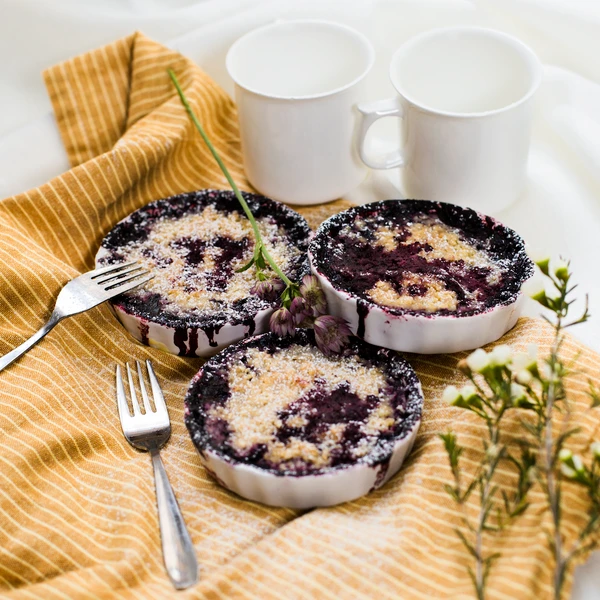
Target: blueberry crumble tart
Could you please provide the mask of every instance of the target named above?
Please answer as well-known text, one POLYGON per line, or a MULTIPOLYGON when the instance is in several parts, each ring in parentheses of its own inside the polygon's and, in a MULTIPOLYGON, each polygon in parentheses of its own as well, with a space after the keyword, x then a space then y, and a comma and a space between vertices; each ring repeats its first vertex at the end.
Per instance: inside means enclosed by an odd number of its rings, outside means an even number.
MULTIPOLYGON (((135 260, 153 274, 153 279, 140 288, 117 297, 111 302, 117 316, 135 338, 144 343, 184 356, 205 356, 213 354, 223 347, 246 336, 265 330, 276 298, 264 298, 252 293, 256 280, 254 266, 243 272, 236 272, 252 258, 254 247, 252 227, 231 191, 203 190, 156 201, 134 212, 115 226, 103 240, 96 258, 98 266, 135 260)), ((244 193, 245 198, 255 217, 268 250, 289 278, 295 279, 306 270, 306 252, 310 230, 302 217, 287 207, 261 196, 244 193)))
MULTIPOLYGON (((321 281, 334 314, 340 314, 355 324, 352 332, 372 343, 380 343, 374 330, 367 331, 369 318, 372 325, 386 324, 384 319, 372 318, 371 311, 376 310, 392 323, 418 318, 432 321, 465 319, 511 306, 510 315, 504 310, 504 325, 495 324, 491 329, 501 335, 516 322, 517 313, 514 309, 523 283, 533 274, 533 264, 527 256, 523 240, 513 231, 492 218, 469 209, 446 203, 414 200, 388 200, 352 208, 331 218, 320 227, 309 247, 311 268, 321 281)), ((453 351, 470 347, 481 342, 464 340, 465 348, 435 343, 432 350, 422 349, 420 345, 397 339, 408 332, 387 332, 385 346, 401 350, 428 352, 453 351)), ((415 329, 410 336, 420 335, 415 329)))
POLYGON ((207 362, 191 383, 185 401, 185 421, 193 440, 209 470, 225 485, 244 496, 271 504, 300 505, 298 496, 284 501, 271 497, 263 488, 264 496, 258 496, 251 485, 244 486, 234 469, 245 467, 244 478, 250 473, 268 475, 278 481, 276 494, 280 493, 283 480, 291 482, 288 490, 308 478, 345 472, 359 467, 369 472, 368 488, 334 489, 334 494, 325 502, 309 498, 303 506, 330 504, 341 500, 333 496, 349 493, 355 497, 381 485, 399 469, 403 457, 409 450, 421 419, 422 395, 417 377, 407 362, 389 350, 375 348, 355 338, 341 355, 325 356, 316 347, 313 330, 299 329, 295 336, 281 338, 271 333, 258 336, 231 346, 207 362))

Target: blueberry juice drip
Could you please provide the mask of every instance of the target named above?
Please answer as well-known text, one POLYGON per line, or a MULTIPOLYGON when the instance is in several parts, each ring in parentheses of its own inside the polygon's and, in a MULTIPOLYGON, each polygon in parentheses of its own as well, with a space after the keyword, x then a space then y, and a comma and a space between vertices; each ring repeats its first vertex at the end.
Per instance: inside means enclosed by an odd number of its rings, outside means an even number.
POLYGON ((245 320, 244 319, 243 325, 247 327, 247 332, 244 337, 250 337, 254 335, 256 328, 256 322, 254 318, 255 317, 251 317, 245 320))
POLYGON ((369 307, 368 303, 363 300, 359 299, 358 298, 357 302, 358 326, 356 334, 360 339, 364 338, 365 330, 365 320, 368 315, 369 311, 369 307))
POLYGON ((189 331, 189 345, 188 356, 195 356, 198 349, 198 328, 191 328, 189 331))
POLYGON ((174 343, 178 349, 179 356, 185 356, 188 354, 186 342, 188 337, 188 332, 187 328, 177 328, 174 333, 173 338, 174 343))
POLYGON ((207 337, 210 347, 217 347, 218 343, 215 339, 215 334, 216 336, 219 332, 222 326, 218 325, 205 325, 202 329, 207 337))
POLYGON ((387 457, 378 464, 378 469, 375 481, 370 491, 370 492, 382 486, 388 472, 389 468, 390 461, 390 457, 387 457))
POLYGON ((149 323, 146 321, 140 321, 139 332, 140 330, 140 340, 143 344, 148 345, 149 345, 149 323))

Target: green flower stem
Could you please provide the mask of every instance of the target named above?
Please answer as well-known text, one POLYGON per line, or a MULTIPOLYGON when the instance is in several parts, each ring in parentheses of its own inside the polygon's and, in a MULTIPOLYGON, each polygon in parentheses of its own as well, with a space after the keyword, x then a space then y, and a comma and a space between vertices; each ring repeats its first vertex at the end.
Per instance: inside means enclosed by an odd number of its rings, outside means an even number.
MULTIPOLYGON (((577 286, 568 287, 571 274, 568 270, 565 276, 555 277, 550 273, 546 274, 559 294, 557 298, 549 300, 549 308, 555 315, 555 320, 543 317, 554 329, 554 341, 547 363, 551 372, 547 382, 547 387, 543 388, 540 400, 536 396, 538 421, 537 428, 537 441, 540 455, 543 459, 542 463, 540 482, 547 498, 552 521, 552 548, 555 560, 553 579, 554 600, 561 600, 567 567, 579 550, 581 537, 574 543, 570 550, 566 548, 561 531, 561 479, 556 472, 556 461, 560 451, 564 446, 565 437, 554 438, 553 427, 553 417, 559 401, 564 400, 564 385, 562 381, 565 375, 563 371, 559 356, 560 349, 564 339, 562 332, 569 326, 584 322, 589 318, 587 298, 582 316, 569 323, 565 323, 572 302, 567 297, 577 286)), ((578 475, 573 480, 589 487, 588 481, 578 475)), ((589 523, 593 527, 595 517, 592 511, 589 523)), ((591 496, 592 504, 595 500, 591 496)), ((583 532, 579 535, 585 537, 583 532)), ((563 427, 567 425, 565 420, 563 427)))
MULTIPOLYGON (((480 491, 480 509, 477 521, 477 526, 475 530, 475 546, 476 562, 475 579, 474 583, 478 600, 485 600, 486 595, 485 588, 487 575, 486 570, 489 570, 489 566, 486 567, 486 561, 483 555, 483 533, 487 525, 487 518, 490 512, 489 507, 493 502, 492 481, 497 463, 493 458, 484 469, 482 476, 480 491)), ((502 416, 496 416, 496 419, 488 421, 488 426, 491 446, 498 446, 499 442, 499 422, 502 416)))
MULTIPOLYGON (((544 456, 544 468, 546 480, 546 491, 552 519, 554 534, 554 544, 555 566, 553 578, 555 600, 560 600, 567 562, 563 555, 562 538, 560 527, 560 482, 555 476, 554 467, 554 444, 552 427, 553 419, 553 413, 556 397, 556 388, 552 374, 548 389, 545 411, 545 428, 543 444, 544 456)), ((562 323, 562 319, 560 315, 557 320, 555 340, 551 354, 553 368, 555 364, 560 340, 560 334, 562 323)))
POLYGON ((212 144, 188 102, 175 74, 172 69, 168 69, 168 73, 177 91, 181 101, 190 118, 214 157, 219 166, 229 183, 252 226, 256 241, 255 258, 261 253, 266 261, 277 275, 288 287, 292 287, 294 284, 282 271, 270 255, 264 243, 256 221, 247 203, 240 192, 236 184, 216 150, 212 144))
MULTIPOLYGON (((542 316, 554 329, 554 339, 549 358, 545 360, 549 373, 538 369, 537 360, 525 368, 531 373, 530 383, 521 384, 515 364, 508 362, 503 365, 488 365, 473 373, 467 359, 459 363, 459 369, 469 378, 480 398, 481 405, 459 396, 452 404, 470 411, 486 421, 490 444, 484 443, 486 452, 472 482, 462 494, 460 482, 459 458, 461 450, 454 436, 442 436, 449 458, 456 487, 446 485, 445 489, 456 502, 464 505, 475 484, 480 491, 480 508, 477 520, 473 525, 463 516, 469 534, 456 530, 464 545, 476 561, 475 569, 468 568, 478 600, 483 600, 489 571, 499 554, 483 555, 484 532, 501 530, 505 526, 501 509, 496 500, 497 492, 501 490, 505 514, 511 519, 523 513, 529 506, 526 497, 536 478, 545 494, 551 518, 550 544, 555 561, 553 574, 554 600, 561 600, 566 574, 572 560, 597 546, 596 536, 588 537, 600 530, 600 447, 593 448, 592 467, 588 468, 565 447, 565 441, 579 429, 568 429, 569 410, 564 380, 571 370, 562 361, 560 355, 566 327, 586 321, 589 317, 587 298, 585 309, 580 317, 567 322, 572 301, 569 296, 576 287, 569 284, 572 275, 566 266, 554 267, 554 276, 550 273, 547 260, 538 264, 559 294, 535 299, 552 313, 552 318, 542 316), (561 531, 561 491, 564 478, 586 487, 591 504, 587 524, 573 544, 567 545, 561 531), (520 424, 529 436, 516 440, 522 447, 520 460, 511 455, 506 444, 501 444, 501 420, 509 409, 533 410, 536 417, 534 424, 523 418, 520 424), (517 491, 510 496, 493 481, 496 467, 502 460, 508 460, 518 471, 517 491), (557 412, 564 412, 561 434, 555 437, 553 422, 557 412), (493 511, 498 513, 498 524, 487 522, 493 511), (512 392, 515 382, 519 384, 519 391, 512 392), (560 473, 557 462, 566 468, 560 473)), ((590 385, 591 408, 600 407, 600 390, 590 385)))

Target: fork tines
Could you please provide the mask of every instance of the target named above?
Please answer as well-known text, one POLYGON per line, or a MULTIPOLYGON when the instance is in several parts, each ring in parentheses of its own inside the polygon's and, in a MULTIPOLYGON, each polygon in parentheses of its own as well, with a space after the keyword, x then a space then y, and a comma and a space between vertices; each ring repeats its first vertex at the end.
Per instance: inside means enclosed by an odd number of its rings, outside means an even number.
POLYGON ((135 385, 133 379, 132 371, 128 363, 126 363, 127 375, 133 412, 132 416, 126 397, 120 365, 117 365, 116 370, 117 399, 119 414, 122 422, 129 418, 141 417, 154 414, 161 416, 168 413, 163 394, 155 374, 150 360, 146 360, 146 364, 152 393, 153 407, 151 404, 147 391, 139 361, 136 361, 137 372, 144 410, 143 414, 137 397, 135 385))
MULTIPOLYGON (((129 262, 96 269, 90 277, 96 283, 108 291, 122 285, 149 274, 149 271, 145 269, 135 262, 129 262)), ((137 286, 150 280, 152 276, 148 276, 143 281, 139 279, 137 286)))

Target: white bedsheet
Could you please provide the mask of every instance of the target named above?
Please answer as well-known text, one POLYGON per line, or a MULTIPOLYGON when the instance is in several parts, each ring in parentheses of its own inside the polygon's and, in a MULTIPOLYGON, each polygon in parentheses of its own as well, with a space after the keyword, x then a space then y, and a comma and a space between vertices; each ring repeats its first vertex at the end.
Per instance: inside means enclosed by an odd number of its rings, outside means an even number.
MULTIPOLYGON (((275 19, 320 18, 343 22, 367 34, 377 50, 377 60, 369 80, 370 100, 394 95, 386 75, 392 52, 410 36, 435 27, 455 25, 482 25, 506 31, 524 40, 540 57, 545 66, 531 148, 528 185, 520 201, 496 216, 521 233, 535 251, 571 258, 582 293, 589 293, 592 319, 572 332, 595 350, 600 350, 600 61, 600 0, 146 0, 0 0, 0 198, 34 187, 69 168, 40 74, 45 67, 138 30, 190 56, 231 94, 232 86, 224 67, 224 56, 231 43, 244 32, 275 19)), ((573 599, 580 600, 600 599, 600 558, 598 553, 577 571, 573 599)), ((398 174, 374 173, 351 197, 358 202, 401 196, 395 188, 398 174)), ((383 148, 394 140, 397 125, 391 119, 377 125, 378 144, 383 148)), ((533 303, 526 308, 529 315, 537 312, 533 303)))

